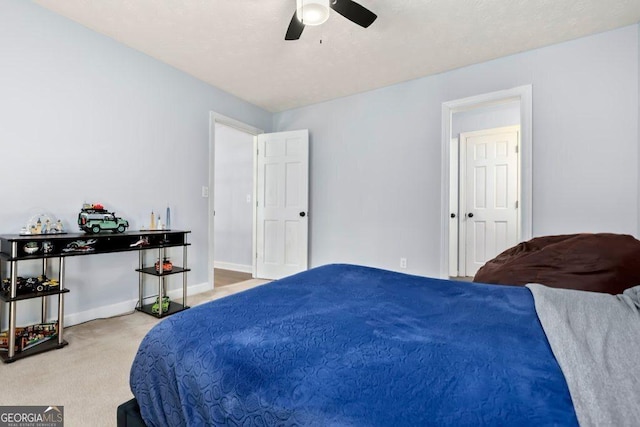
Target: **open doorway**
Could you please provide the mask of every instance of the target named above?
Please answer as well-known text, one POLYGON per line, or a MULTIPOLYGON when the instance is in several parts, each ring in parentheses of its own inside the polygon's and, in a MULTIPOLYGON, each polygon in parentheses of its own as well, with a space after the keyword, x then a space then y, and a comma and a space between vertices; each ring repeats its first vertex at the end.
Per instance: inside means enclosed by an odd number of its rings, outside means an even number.
POLYGON ((214 199, 214 213, 215 217, 214 234, 214 286, 221 286, 252 278, 253 266, 253 192, 254 136, 248 133, 221 123, 215 123, 214 199))
MULTIPOLYGON (((465 195, 460 192, 465 186, 461 185, 460 178, 472 172, 465 170, 461 172, 460 167, 471 153, 466 152, 467 146, 472 148, 471 139, 484 139, 483 130, 515 124, 516 136, 511 148, 516 154, 517 186, 514 199, 509 201, 509 208, 515 211, 515 242, 531 239, 532 185, 531 155, 532 151, 532 108, 531 85, 516 88, 443 103, 442 119, 442 224, 441 247, 441 278, 467 276, 465 256, 467 248, 470 226, 474 225, 474 214, 465 195), (465 141, 460 141, 460 135, 466 135, 465 141)), ((467 181, 467 187, 472 188, 473 175, 471 181, 467 181)), ((486 144, 481 144, 482 148, 490 147, 486 144)), ((483 237, 480 242, 490 241, 483 237)))
POLYGON ((262 130, 225 116, 212 112, 210 116, 209 168, 209 185, 210 191, 208 207, 209 211, 209 245, 208 268, 210 286, 215 287, 215 282, 229 284, 234 281, 241 281, 253 277, 255 273, 255 185, 256 181, 255 170, 255 156, 257 144, 256 136, 264 132, 262 130), (216 268, 220 273, 220 280, 216 280, 215 273, 216 268))
POLYGON ((209 282, 213 288, 215 283, 214 272, 215 261, 220 259, 216 256, 216 174, 216 146, 218 138, 223 138, 222 130, 228 128, 252 136, 253 148, 253 166, 252 195, 240 192, 241 199, 252 206, 252 277, 264 279, 276 279, 308 269, 308 175, 309 131, 305 129, 283 132, 268 133, 233 119, 212 112, 210 116, 209 169, 209 185, 203 188, 203 197, 208 197, 208 260, 209 282))

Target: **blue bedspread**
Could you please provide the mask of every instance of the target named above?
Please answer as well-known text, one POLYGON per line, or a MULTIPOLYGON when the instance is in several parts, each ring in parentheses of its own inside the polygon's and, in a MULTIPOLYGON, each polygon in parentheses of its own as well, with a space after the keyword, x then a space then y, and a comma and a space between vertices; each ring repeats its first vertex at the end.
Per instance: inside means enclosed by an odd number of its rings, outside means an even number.
POLYGON ((327 265, 241 293, 198 306, 160 321, 143 340, 131 369, 130 386, 140 405, 143 418, 149 426, 212 425, 275 426, 402 426, 453 425, 457 426, 500 425, 527 426, 578 425, 568 389, 536 314, 531 293, 527 288, 438 280, 352 265, 327 265))

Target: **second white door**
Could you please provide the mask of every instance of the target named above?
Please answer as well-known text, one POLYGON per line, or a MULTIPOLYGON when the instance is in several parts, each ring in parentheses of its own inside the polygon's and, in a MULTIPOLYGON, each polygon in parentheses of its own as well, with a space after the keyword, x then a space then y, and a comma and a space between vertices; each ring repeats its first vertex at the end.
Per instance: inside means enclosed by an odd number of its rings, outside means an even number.
POLYGON ((518 203, 519 194, 518 175, 519 125, 460 134, 461 171, 460 184, 460 214, 462 214, 460 232, 460 261, 461 275, 474 276, 478 269, 501 252, 515 245, 518 241, 519 208, 518 203))

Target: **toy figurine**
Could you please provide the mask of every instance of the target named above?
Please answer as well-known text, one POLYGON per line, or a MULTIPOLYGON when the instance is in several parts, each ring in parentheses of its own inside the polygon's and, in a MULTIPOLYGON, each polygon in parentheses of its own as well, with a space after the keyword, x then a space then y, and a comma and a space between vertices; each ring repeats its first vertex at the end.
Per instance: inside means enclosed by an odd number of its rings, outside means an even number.
POLYGON ((52 242, 48 241, 44 241, 42 244, 42 249, 43 253, 47 254, 52 252, 54 248, 52 242))

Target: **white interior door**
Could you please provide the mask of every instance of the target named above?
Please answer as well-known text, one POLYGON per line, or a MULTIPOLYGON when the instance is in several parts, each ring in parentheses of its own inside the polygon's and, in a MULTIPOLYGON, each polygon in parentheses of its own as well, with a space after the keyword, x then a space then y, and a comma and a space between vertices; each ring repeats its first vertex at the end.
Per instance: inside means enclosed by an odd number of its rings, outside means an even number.
POLYGON ((464 233, 461 233, 461 268, 464 267, 464 276, 473 276, 489 260, 518 242, 518 159, 519 125, 461 134, 461 171, 464 175, 461 179, 461 210, 464 233))
POLYGON ((256 258, 256 276, 265 279, 277 279, 306 270, 308 265, 308 130, 299 130, 286 132, 264 134, 258 135, 257 173, 256 258))

